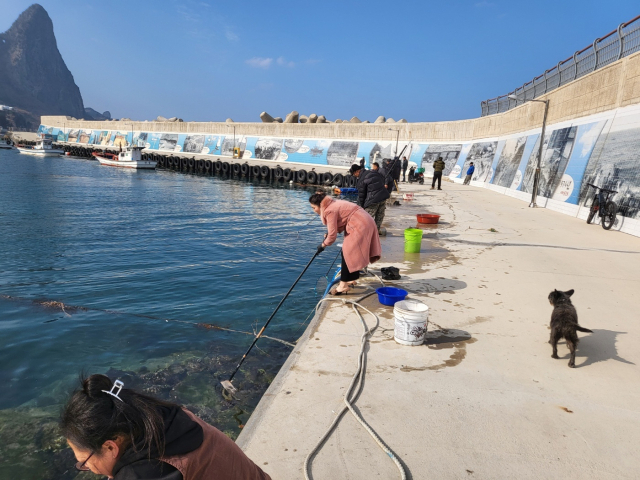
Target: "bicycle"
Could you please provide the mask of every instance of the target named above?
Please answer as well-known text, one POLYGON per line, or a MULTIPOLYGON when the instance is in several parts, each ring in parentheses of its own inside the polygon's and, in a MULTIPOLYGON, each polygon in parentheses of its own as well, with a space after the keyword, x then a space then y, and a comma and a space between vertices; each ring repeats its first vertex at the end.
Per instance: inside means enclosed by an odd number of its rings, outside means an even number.
POLYGON ((587 223, 591 224, 597 212, 601 220, 602 229, 609 230, 615 224, 616 218, 616 214, 618 210, 617 204, 608 198, 612 194, 616 193, 618 191, 602 188, 587 182, 587 185, 595 188, 596 192, 587 219, 587 223))

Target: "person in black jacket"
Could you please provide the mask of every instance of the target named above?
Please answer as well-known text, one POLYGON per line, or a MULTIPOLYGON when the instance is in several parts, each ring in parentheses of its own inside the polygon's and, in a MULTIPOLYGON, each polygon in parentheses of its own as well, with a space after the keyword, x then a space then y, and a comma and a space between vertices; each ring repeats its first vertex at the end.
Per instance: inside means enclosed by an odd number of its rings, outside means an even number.
POLYGON ((384 159, 382 165, 378 171, 383 177, 384 181, 384 187, 388 190, 389 194, 393 191, 393 182, 392 161, 389 159, 384 159))
POLYGON ((406 182, 406 173, 408 166, 408 160, 406 156, 404 156, 402 162, 402 181, 405 182, 406 182))
POLYGON ((365 170, 355 163, 350 170, 350 174, 357 178, 358 200, 358 204, 374 218, 374 219, 379 232, 384 218, 386 207, 386 201, 390 195, 385 185, 385 178, 379 173, 372 170, 365 170))

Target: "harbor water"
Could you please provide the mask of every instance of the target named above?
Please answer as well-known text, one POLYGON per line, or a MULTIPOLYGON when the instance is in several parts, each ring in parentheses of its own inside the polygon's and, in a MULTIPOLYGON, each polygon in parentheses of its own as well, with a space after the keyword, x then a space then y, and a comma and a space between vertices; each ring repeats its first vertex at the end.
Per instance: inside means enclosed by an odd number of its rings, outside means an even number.
MULTIPOLYGON (((105 373, 122 379, 127 385, 184 405, 235 438, 292 348, 273 339, 261 339, 233 383, 242 389, 238 399, 224 399, 219 384, 237 363, 257 331, 320 244, 324 228, 307 203, 310 191, 286 185, 273 185, 180 174, 164 171, 129 171, 101 166, 94 161, 58 157, 36 158, 9 151, 0 151, 0 442, 0 478, 74 478, 73 458, 54 428, 60 409, 81 373, 105 373)), ((316 282, 330 268, 339 247, 332 247, 317 259, 277 315, 265 334, 292 343, 301 335, 317 301, 316 282)))

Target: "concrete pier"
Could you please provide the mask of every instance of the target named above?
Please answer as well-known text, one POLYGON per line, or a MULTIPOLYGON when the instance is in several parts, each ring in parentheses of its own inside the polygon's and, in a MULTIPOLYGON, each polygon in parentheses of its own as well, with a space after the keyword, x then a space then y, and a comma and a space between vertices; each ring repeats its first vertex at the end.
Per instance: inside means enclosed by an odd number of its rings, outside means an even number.
MULTIPOLYGON (((522 201, 479 188, 446 182, 442 191, 401 184, 402 191, 415 191, 415 201, 387 209, 386 225, 389 235, 383 239, 383 260, 371 269, 394 265, 401 270, 402 280, 389 283, 409 290, 409 297, 423 301, 431 308, 427 343, 418 347, 401 346, 393 340, 393 308, 380 305, 374 295, 362 303, 379 315, 381 324, 368 345, 365 387, 356 404, 358 411, 402 461, 413 479, 459 479, 636 478, 640 461, 635 453, 640 440, 640 325, 637 320, 636 294, 640 285, 640 239, 544 209, 531 209, 522 201), (568 368, 568 350, 563 342, 559 347, 560 360, 552 359, 548 328, 551 311, 547 295, 554 289, 576 289, 573 298, 582 326, 593 330, 593 334, 580 333, 575 369, 568 368), (441 225, 425 228, 421 254, 403 253, 403 228, 416 227, 416 213, 441 213, 441 225)), ((351 308, 334 302, 320 311, 254 412, 238 441, 247 454, 275 479, 303 478, 303 461, 343 406, 342 397, 355 370, 362 328, 351 308)), ((400 478, 397 468, 348 412, 311 464, 313 479, 343 479, 400 478)), ((378 285, 369 279, 356 288, 353 299, 378 285)))

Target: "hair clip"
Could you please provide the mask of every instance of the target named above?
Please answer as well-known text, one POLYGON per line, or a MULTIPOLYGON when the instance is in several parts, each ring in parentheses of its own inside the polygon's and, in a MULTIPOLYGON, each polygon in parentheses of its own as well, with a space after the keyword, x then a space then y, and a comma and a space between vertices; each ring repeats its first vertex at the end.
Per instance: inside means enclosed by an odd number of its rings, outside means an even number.
POLYGON ((118 396, 124 385, 122 381, 118 380, 116 380, 113 385, 110 391, 105 390, 101 390, 101 391, 110 395, 122 402, 122 399, 118 396), (117 392, 113 393, 116 388, 117 392))

